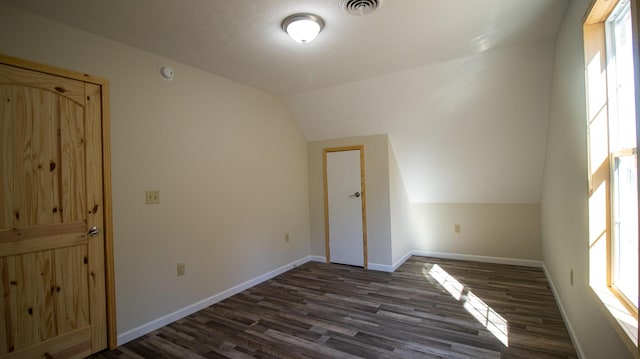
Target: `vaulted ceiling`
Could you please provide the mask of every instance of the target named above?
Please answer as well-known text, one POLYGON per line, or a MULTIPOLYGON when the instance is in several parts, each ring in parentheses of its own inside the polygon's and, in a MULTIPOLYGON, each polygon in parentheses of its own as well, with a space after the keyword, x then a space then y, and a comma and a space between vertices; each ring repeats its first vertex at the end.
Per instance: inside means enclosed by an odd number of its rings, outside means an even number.
POLYGON ((566 5, 564 0, 384 0, 377 11, 367 16, 350 16, 340 8, 337 0, 152 0, 55 0, 3 0, 2 2, 144 50, 157 53, 215 74, 277 94, 289 95, 475 54, 492 49, 552 38, 556 33, 566 5), (298 12, 310 12, 323 17, 326 25, 322 33, 314 42, 304 45, 292 42, 279 26, 286 16, 298 12))
POLYGON ((378 10, 367 16, 350 16, 340 8, 338 0, 57 0, 0 0, 4 3, 201 69, 284 97, 307 140, 389 133, 392 140, 407 190, 413 202, 538 202, 541 190, 554 42, 569 0, 383 0, 378 10), (280 28, 281 19, 296 12, 310 12, 323 17, 326 26, 316 40, 304 45, 293 42, 280 28))

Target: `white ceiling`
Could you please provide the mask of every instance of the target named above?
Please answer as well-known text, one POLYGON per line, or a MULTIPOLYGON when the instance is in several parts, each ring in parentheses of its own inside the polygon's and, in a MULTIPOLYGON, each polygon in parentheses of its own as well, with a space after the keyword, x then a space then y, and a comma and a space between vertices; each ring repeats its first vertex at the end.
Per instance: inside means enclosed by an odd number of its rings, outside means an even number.
POLYGON ((492 49, 554 38, 567 4, 565 0, 384 0, 381 7, 371 15, 361 17, 348 15, 338 6, 338 0, 101 0, 0 0, 5 3, 135 47, 165 56, 207 71, 275 94, 290 95, 470 55, 492 49), (296 12, 311 12, 323 17, 326 25, 319 37, 312 43, 301 45, 290 40, 279 26, 283 18, 296 12))
POLYGON ((371 15, 361 17, 348 15, 341 10, 337 0, 0 0, 0 2, 112 39, 283 97, 308 141, 389 133, 409 198, 412 202, 539 203, 542 188, 555 38, 570 0, 384 0, 381 8, 371 15), (312 12, 324 18, 326 26, 316 40, 306 45, 295 43, 280 28, 281 19, 296 12, 312 12))

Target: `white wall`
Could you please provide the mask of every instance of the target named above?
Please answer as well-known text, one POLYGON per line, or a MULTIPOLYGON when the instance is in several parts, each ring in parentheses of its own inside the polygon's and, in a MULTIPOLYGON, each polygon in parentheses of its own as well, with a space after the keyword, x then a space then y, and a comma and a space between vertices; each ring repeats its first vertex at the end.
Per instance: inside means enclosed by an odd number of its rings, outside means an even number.
MULTIPOLYGON (((389 163, 392 263, 402 257, 411 242, 411 249, 427 252, 441 252, 532 260, 541 260, 539 203, 541 196, 554 47, 553 40, 493 50, 471 56, 286 97, 286 101, 308 140, 319 141, 327 139, 388 133, 392 143, 389 163), (462 232, 458 235, 453 232, 453 224, 462 224, 462 232), (407 209, 404 196, 411 205, 407 209)), ((312 243, 316 241, 312 217, 312 243)))
POLYGON ((393 139, 395 155, 411 202, 432 203, 538 203, 541 195, 553 54, 553 41, 548 41, 488 51, 480 54, 287 97, 287 101, 307 140, 311 141, 386 133, 393 139))
POLYGON ((308 255, 309 243, 307 148, 304 138, 281 99, 268 94, 163 58, 4 6, 0 6, 0 53, 103 77, 110 80, 112 147, 115 265, 118 333, 122 333, 308 255), (160 205, 144 205, 144 189, 160 189, 160 205), (170 64, 175 70, 175 79, 169 83, 160 79, 158 69, 161 64, 170 64), (176 278, 177 262, 186 262, 186 276, 176 278), (284 233, 290 233, 291 243, 284 243, 284 233))
POLYGON ((311 244, 311 254, 325 257, 324 199, 322 161, 322 150, 326 148, 364 145, 365 161, 366 198, 367 202, 366 212, 367 216, 368 252, 369 265, 376 264, 388 266, 392 264, 391 257, 391 226, 389 196, 389 173, 387 135, 370 136, 346 138, 308 143, 309 192, 311 244))
POLYGON ((588 207, 586 112, 582 19, 591 0, 572 0, 556 42, 550 117, 541 210, 543 259, 580 346, 587 358, 627 358, 632 357, 599 306, 588 284, 588 207), (574 286, 569 285, 569 270, 574 270, 574 286))
POLYGON ((416 249, 415 242, 417 233, 415 233, 417 225, 412 220, 411 204, 407 192, 397 160, 391 137, 388 140, 388 150, 390 205, 391 233, 392 257, 392 262, 395 267, 402 258, 416 249))
POLYGON ((437 203, 413 203, 411 209, 414 223, 418 223, 417 236, 415 247, 417 251, 448 253, 475 256, 493 257, 537 261, 541 260, 540 229, 540 204, 437 203), (460 226, 460 232, 456 233, 454 229, 456 224, 460 226))
POLYGON ((366 171, 369 263, 384 265, 376 269, 388 270, 412 250, 422 254, 447 254, 490 257, 533 263, 541 260, 540 205, 536 203, 502 204, 490 203, 411 203, 404 185, 404 180, 396 161, 393 141, 385 135, 369 136, 310 142, 308 150, 309 162, 309 193, 311 225, 311 254, 324 257, 324 213, 322 167, 322 148, 365 144, 365 167, 366 171), (461 225, 461 233, 454 233, 454 224, 461 225))

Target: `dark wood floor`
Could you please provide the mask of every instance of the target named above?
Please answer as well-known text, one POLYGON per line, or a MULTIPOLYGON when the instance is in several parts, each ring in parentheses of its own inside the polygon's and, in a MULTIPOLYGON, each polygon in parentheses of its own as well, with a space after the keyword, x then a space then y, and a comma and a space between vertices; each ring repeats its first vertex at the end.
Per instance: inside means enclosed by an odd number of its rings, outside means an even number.
POLYGON ((94 358, 245 358, 249 357, 274 358, 573 358, 577 357, 549 286, 542 271, 537 268, 448 260, 413 256, 394 273, 367 271, 349 266, 308 263, 122 346, 115 350, 98 353, 94 358))

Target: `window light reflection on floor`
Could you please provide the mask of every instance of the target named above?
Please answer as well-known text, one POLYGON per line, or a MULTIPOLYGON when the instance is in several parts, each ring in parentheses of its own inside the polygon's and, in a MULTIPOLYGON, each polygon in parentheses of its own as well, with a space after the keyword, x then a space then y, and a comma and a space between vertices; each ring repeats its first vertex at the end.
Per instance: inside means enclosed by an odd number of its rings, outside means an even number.
POLYGON ((464 285, 462 284, 438 265, 434 264, 428 271, 426 265, 423 269, 423 274, 427 279, 430 277, 434 279, 454 298, 459 301, 464 299, 463 307, 480 323, 494 336, 504 345, 508 348, 508 323, 506 319, 500 315, 477 296, 473 292, 469 291, 463 297, 464 285))
POLYGON ((473 293, 470 290, 467 294, 463 307, 471 314, 500 341, 506 346, 508 346, 508 328, 507 321, 473 293))
MULTIPOLYGON (((444 287, 456 300, 460 300, 464 289, 463 285, 439 266, 436 264, 429 270, 428 274, 444 287)), ((422 271, 425 272, 425 270, 422 271)))

